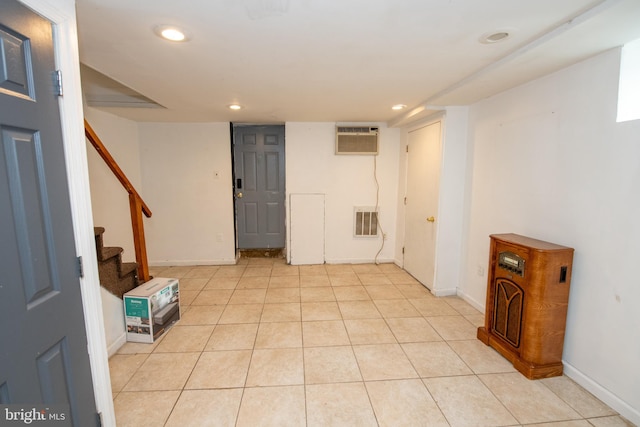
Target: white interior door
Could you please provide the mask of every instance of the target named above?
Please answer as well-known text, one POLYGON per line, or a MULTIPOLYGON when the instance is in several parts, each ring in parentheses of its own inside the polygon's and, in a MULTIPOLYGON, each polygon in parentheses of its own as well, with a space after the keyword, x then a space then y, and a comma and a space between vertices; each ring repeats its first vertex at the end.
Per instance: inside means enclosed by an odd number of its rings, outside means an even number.
POLYGON ((435 251, 436 243, 439 182, 441 155, 441 122, 436 122, 410 132, 408 138, 407 169, 407 180, 405 218, 404 268, 425 286, 432 290, 435 276, 435 251))

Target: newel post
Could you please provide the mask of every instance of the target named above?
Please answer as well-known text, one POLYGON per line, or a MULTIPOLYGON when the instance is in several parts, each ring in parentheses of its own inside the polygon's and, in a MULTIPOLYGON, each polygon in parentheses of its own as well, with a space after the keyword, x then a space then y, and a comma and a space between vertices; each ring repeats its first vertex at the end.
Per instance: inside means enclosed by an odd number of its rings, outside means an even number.
POLYGON ((143 212, 142 202, 136 193, 130 193, 129 197, 134 243, 136 261, 138 264, 138 279, 142 282, 150 281, 149 269, 146 248, 143 220, 142 216, 143 212))

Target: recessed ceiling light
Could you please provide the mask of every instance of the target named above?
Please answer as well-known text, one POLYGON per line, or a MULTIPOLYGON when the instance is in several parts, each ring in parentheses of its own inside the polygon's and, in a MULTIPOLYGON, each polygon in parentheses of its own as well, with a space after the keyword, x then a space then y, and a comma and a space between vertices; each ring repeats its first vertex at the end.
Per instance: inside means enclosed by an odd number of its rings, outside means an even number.
POLYGON ((508 30, 502 29, 497 31, 489 32, 484 34, 480 37, 479 41, 484 44, 491 44, 504 41, 511 36, 511 32, 508 30))
POLYGON ((228 106, 229 109, 234 110, 238 110, 242 109, 242 106, 238 104, 232 104, 228 106))
POLYGON ((392 110, 402 110, 406 108, 408 106, 404 104, 396 104, 396 105, 391 106, 392 110))
POLYGON ((154 28, 154 32, 160 37, 166 40, 172 41, 179 42, 187 41, 189 39, 186 33, 181 29, 175 26, 165 25, 161 25, 154 28))

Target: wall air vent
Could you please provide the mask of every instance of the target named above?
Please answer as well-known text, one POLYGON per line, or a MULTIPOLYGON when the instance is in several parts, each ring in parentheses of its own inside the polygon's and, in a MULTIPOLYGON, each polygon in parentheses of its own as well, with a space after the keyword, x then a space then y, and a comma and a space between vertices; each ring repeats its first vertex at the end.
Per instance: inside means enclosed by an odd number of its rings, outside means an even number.
POLYGON ((374 207, 354 207, 354 237, 374 237, 378 236, 378 213, 374 207))
POLYGON ((374 155, 378 154, 378 139, 379 131, 378 127, 336 126, 336 148, 335 153, 339 155, 374 155))

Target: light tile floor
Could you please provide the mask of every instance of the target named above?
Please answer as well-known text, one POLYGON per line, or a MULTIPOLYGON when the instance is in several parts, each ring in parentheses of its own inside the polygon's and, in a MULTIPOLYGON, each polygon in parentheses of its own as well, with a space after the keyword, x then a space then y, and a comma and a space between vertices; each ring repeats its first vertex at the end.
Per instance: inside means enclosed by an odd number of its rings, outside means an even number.
POLYGON ((182 320, 154 344, 127 343, 110 360, 112 386, 118 426, 415 426, 481 426, 552 425, 556 427, 607 427, 631 425, 566 376, 534 381, 526 380, 500 355, 476 339, 476 328, 484 323, 482 314, 457 297, 436 298, 399 267, 390 264, 289 266, 279 259, 243 259, 238 266, 152 268, 152 276, 180 278, 182 320))

